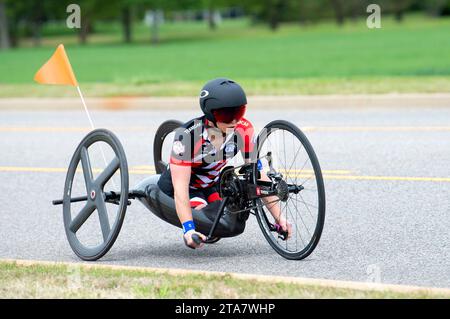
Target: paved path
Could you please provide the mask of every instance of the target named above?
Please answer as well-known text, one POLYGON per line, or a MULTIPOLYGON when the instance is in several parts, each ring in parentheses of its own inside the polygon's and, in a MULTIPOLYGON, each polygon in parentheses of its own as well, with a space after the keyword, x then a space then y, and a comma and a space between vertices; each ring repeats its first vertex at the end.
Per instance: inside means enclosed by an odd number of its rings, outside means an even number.
MULTIPOLYGON (((186 249, 182 242, 180 230, 160 221, 137 202, 130 206, 120 235, 114 247, 99 263, 195 269, 361 281, 380 280, 385 283, 446 287, 450 285, 450 108, 399 107, 354 109, 319 108, 281 111, 269 102, 273 111, 261 110, 250 112, 247 117, 259 128, 274 118, 288 119, 304 129, 315 149, 324 171, 332 172, 325 180, 327 199, 327 218, 322 239, 314 253, 304 261, 287 261, 276 254, 265 241, 255 219, 251 218, 243 235, 230 239, 225 239, 216 244, 197 251, 186 249)), ((62 222, 61 207, 51 206, 51 199, 61 198, 66 168, 76 145, 89 130, 87 119, 82 110, 48 111, 12 111, 2 110, 0 116, 0 258, 11 258, 68 261, 77 261, 66 240, 62 222)), ((186 120, 198 115, 197 111, 166 111, 93 111, 92 116, 97 127, 107 127, 117 133, 125 148, 131 172, 129 185, 134 185, 152 171, 152 143, 157 126, 163 121, 170 118, 186 120)))

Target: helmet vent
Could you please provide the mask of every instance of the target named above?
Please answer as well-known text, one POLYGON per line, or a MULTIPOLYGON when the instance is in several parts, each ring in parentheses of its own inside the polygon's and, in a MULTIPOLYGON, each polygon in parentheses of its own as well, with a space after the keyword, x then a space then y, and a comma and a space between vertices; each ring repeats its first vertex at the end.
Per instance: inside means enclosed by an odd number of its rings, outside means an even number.
POLYGON ((222 82, 221 81, 220 85, 227 84, 234 84, 235 82, 231 80, 226 80, 222 82))

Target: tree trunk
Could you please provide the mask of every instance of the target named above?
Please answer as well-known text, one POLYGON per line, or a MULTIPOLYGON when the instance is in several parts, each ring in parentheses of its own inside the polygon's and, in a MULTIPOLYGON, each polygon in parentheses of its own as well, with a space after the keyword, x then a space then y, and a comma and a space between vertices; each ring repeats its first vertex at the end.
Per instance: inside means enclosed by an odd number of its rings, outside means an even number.
POLYGON ((394 8, 393 6, 395 20, 398 22, 402 22, 404 17, 404 14, 406 10, 409 6, 410 5, 410 1, 408 0, 398 0, 394 2, 394 8))
POLYGON ((154 10, 153 13, 153 20, 151 26, 151 43, 154 44, 158 44, 159 42, 159 15, 158 11, 154 10))
POLYGON ((308 18, 308 12, 306 4, 305 4, 302 2, 301 1, 298 10, 298 22, 299 22, 301 26, 306 26, 308 22, 307 16, 308 18))
POLYGON ((32 40, 34 46, 36 47, 40 46, 41 42, 41 36, 42 26, 44 22, 45 16, 42 4, 36 1, 33 4, 32 8, 32 12, 30 21, 31 26, 32 40))
POLYGON ((447 4, 446 0, 434 0, 436 1, 431 1, 426 5, 427 13, 434 17, 438 17, 442 15, 443 11, 444 11, 447 4))
POLYGON ((394 17, 395 15, 395 20, 398 22, 402 22, 403 20, 404 13, 403 10, 399 9, 396 9, 395 12, 394 17))
POLYGON ((5 4, 4 2, 0 0, 0 49, 7 49, 11 47, 11 45, 8 28, 8 22, 6 14, 6 9, 5 4))
POLYGON ((331 3, 334 11, 337 24, 341 26, 342 25, 344 24, 345 20, 344 10, 343 3, 342 4, 341 0, 331 0, 331 3))
POLYGON ((41 23, 38 21, 36 21, 31 24, 32 28, 33 40, 33 44, 35 47, 39 47, 41 44, 41 23))
POLYGON ((132 21, 131 10, 129 6, 122 8, 122 23, 124 35, 124 40, 127 44, 128 43, 132 42, 132 21))
POLYGON ((353 0, 351 3, 351 18, 354 23, 357 23, 358 18, 361 11, 361 5, 359 0, 353 0))
POLYGON ((210 6, 208 9, 208 25, 210 30, 215 30, 217 26, 216 23, 214 15, 215 14, 214 9, 210 6))
POLYGON ((298 1, 298 8, 297 14, 298 20, 297 20, 300 25, 302 26, 306 25, 306 23, 305 6, 303 1, 298 1))
POLYGON ((274 31, 278 29, 280 23, 282 12, 284 8, 285 2, 285 0, 275 0, 273 4, 270 6, 269 11, 269 24, 270 28, 274 31))
POLYGON ((86 17, 85 16, 81 23, 81 27, 79 33, 79 40, 80 44, 84 44, 83 45, 87 43, 87 37, 89 33, 90 29, 90 20, 86 17))

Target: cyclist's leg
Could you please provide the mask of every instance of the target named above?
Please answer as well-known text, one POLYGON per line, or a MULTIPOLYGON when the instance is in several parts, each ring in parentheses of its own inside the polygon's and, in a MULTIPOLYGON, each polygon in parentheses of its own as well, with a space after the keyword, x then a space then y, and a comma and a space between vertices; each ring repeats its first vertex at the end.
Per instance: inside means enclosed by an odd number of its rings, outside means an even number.
POLYGON ((202 191, 203 190, 194 190, 190 189, 189 191, 190 203, 191 208, 197 209, 198 210, 206 206, 208 203, 204 194, 202 191))
POLYGON ((216 187, 214 186, 213 186, 203 189, 203 191, 204 195, 208 203, 211 203, 215 201, 222 200, 216 187))
MULTIPOLYGON (((170 171, 166 170, 160 177, 158 183, 158 187, 167 195, 174 198, 174 191, 170 171)), ((190 204, 191 208, 198 209, 205 207, 208 203, 205 196, 201 190, 197 190, 189 189, 190 204)))
POLYGON ((157 184, 161 191, 165 193, 167 195, 173 198, 174 196, 174 190, 172 182, 170 170, 167 170, 163 172, 160 177, 157 184))

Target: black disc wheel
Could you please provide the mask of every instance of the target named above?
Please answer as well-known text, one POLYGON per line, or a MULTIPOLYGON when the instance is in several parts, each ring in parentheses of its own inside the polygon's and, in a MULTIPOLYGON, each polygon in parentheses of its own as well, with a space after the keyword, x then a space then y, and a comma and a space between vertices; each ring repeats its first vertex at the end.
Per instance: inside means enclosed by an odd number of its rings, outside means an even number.
POLYGON ((162 123, 159 127, 155 135, 153 147, 153 151, 155 170, 157 174, 161 174, 166 170, 168 163, 173 140, 174 140, 174 136, 175 130, 183 124, 179 121, 175 120, 169 120, 162 123))
MULTIPOLYGON (((261 179, 269 181, 270 159, 274 171, 282 174, 282 180, 279 184, 279 191, 278 195, 255 200, 257 207, 257 219, 264 236, 275 251, 285 258, 295 260, 303 259, 311 254, 319 242, 325 221, 325 193, 323 179, 319 162, 313 148, 307 138, 298 127, 287 121, 278 120, 267 124, 258 136, 257 145, 257 156, 260 160, 261 179), (280 218, 286 220, 291 226, 291 235, 288 239, 277 231, 277 222, 280 218), (297 191, 293 191, 293 185, 297 185, 297 191), (290 187, 289 193, 286 186, 290 187)), ((253 182, 257 183, 258 164, 253 164, 253 182)))
POLYGON ((116 136, 110 131, 103 129, 96 129, 88 134, 80 143, 76 149, 71 160, 66 177, 63 198, 63 215, 66 234, 70 245, 75 254, 84 260, 91 261, 99 259, 106 254, 113 245, 120 231, 125 215, 128 202, 129 181, 127 161, 122 145, 116 136), (114 194, 114 202, 110 201, 110 194, 114 194), (82 200, 73 200, 77 198, 82 200))

